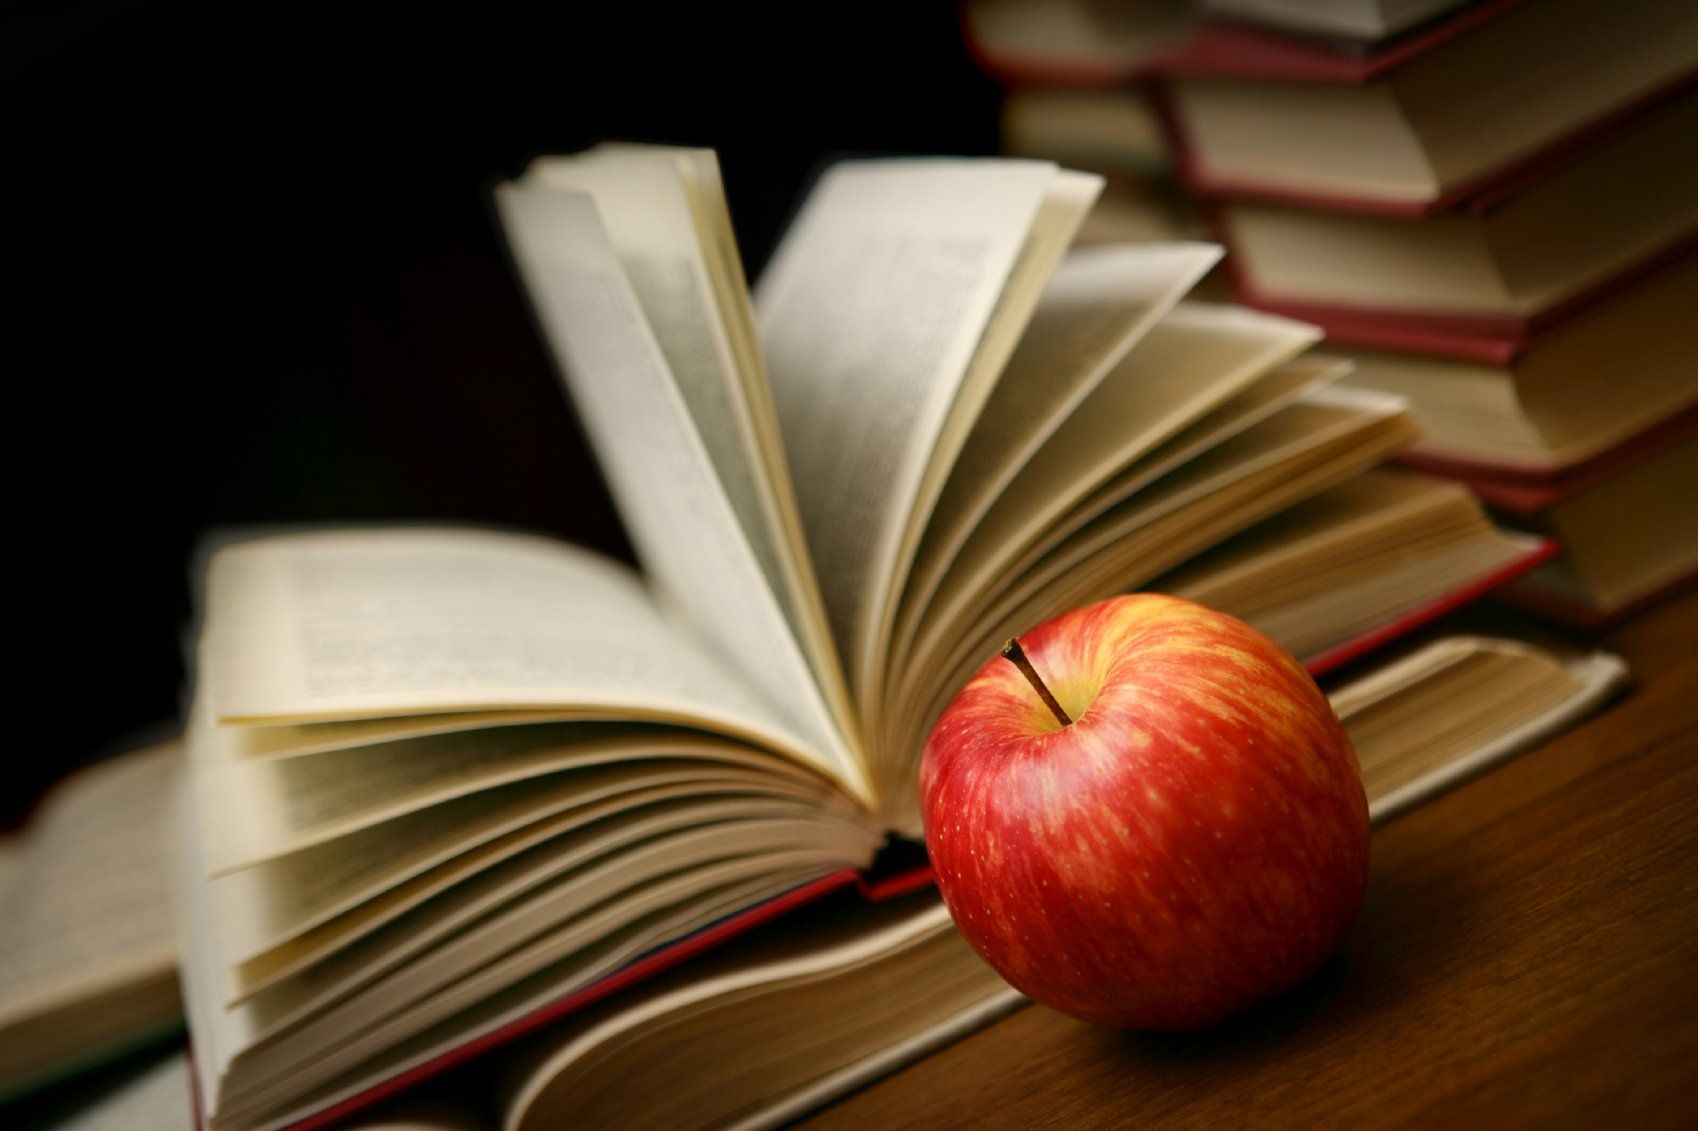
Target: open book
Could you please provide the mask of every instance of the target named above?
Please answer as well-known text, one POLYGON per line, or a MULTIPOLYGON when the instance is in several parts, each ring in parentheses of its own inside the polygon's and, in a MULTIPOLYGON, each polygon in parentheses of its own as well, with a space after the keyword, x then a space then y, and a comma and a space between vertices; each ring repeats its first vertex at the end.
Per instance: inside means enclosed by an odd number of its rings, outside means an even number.
POLYGON ((496 195, 514 257, 643 563, 643 576, 581 550, 524 535, 456 528, 301 533, 234 544, 215 554, 206 574, 184 842, 186 977, 202 1112, 213 1127, 275 1127, 350 1104, 619 986, 758 908, 823 890, 868 867, 889 836, 918 838, 916 765, 932 719, 1004 637, 1069 607, 1142 585, 1234 534, 1359 475, 1414 435, 1402 401, 1330 385, 1343 366, 1303 355, 1316 332, 1286 318, 1181 299, 1220 251, 1190 243, 1067 249, 1101 182, 1039 161, 844 162, 818 182, 751 300, 711 152, 622 146, 541 162, 496 195))
POLYGON ((177 947, 170 909, 170 873, 166 843, 168 799, 182 760, 181 747, 174 743, 127 754, 80 771, 50 792, 23 831, 0 839, 0 1102, 181 1029, 182 1011, 176 975, 177 947))

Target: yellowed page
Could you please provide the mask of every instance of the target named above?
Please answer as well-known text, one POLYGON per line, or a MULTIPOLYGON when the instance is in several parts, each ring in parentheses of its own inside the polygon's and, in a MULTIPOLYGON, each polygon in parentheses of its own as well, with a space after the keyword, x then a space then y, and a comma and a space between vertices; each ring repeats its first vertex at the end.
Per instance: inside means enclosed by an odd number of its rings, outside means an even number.
MULTIPOLYGON (((378 977, 399 968, 446 937, 510 901, 595 858, 583 852, 586 835, 575 831, 576 816, 563 814, 536 823, 462 857, 395 890, 403 899, 391 900, 391 893, 360 907, 358 916, 343 916, 237 968, 229 1001, 247 1006, 260 1036, 289 1027, 378 977)), ((610 832, 626 845, 659 832, 676 832, 729 820, 795 818, 808 812, 793 799, 761 798, 676 786, 648 791, 659 799, 612 818, 595 834, 598 853, 612 844, 610 832)))
POLYGON ((219 951, 231 964, 254 957, 338 915, 353 913, 408 879, 552 813, 573 810, 586 828, 599 830, 606 819, 647 800, 649 788, 687 782, 704 795, 734 791, 740 795, 789 797, 819 807, 805 786, 753 770, 695 762, 658 760, 634 764, 594 766, 481 790, 295 852, 217 876, 212 881, 219 906, 219 951))
POLYGON ((1009 563, 1043 531, 1109 477, 1216 404, 1249 385, 1259 375, 1305 348, 1319 336, 1311 326, 1234 307, 1181 303, 1153 327, 1018 472, 976 526, 934 594, 914 639, 921 640, 946 631, 996 578, 1009 576, 1009 563))
MULTIPOLYGON (((447 1002, 449 1012, 472 1005, 472 1013, 447 1025, 439 1018, 424 1019, 425 1031, 366 1061, 364 1069, 318 1087, 273 1086, 271 1097, 258 1102, 230 1072, 254 1037, 251 1017, 242 1009, 230 1010, 219 1006, 213 968, 200 961, 186 966, 186 997, 197 1039, 193 1045, 202 1111, 214 1129, 278 1122, 288 1111, 295 1120, 333 1100, 350 1096, 396 1070, 417 1063, 536 1008, 544 1002, 601 977, 656 945, 675 939, 733 911, 831 871, 835 867, 803 852, 782 852, 763 859, 734 860, 697 869, 667 892, 649 884, 641 895, 659 897, 664 905, 651 911, 629 904, 607 907, 599 922, 588 924, 580 950, 504 991, 480 984, 471 987, 471 1002, 447 1002)), ((214 952, 212 914, 207 902, 210 883, 189 884, 180 905, 180 931, 198 956, 214 952)), ((181 838, 182 872, 192 876, 206 872, 195 851, 195 838, 181 838)), ((320 1047, 313 1049, 314 1063, 322 1063, 336 1050, 320 1047)))
MULTIPOLYGON (((731 879, 608 932, 600 940, 501 991, 491 993, 450 1018, 425 1020, 418 1034, 399 1040, 393 1047, 365 1059, 330 1082, 279 1094, 277 1088, 264 1106, 229 1101, 237 1089, 226 1086, 215 1100, 215 1131, 237 1126, 229 1112, 245 1113, 246 1123, 268 1120, 267 1126, 283 1126, 369 1088, 373 1083, 430 1060, 482 1034, 491 1032, 603 977, 663 941, 688 934, 725 916, 819 877, 819 868, 804 866, 771 876, 731 879)), ((210 1054, 204 1058, 207 1065, 229 1067, 231 1060, 210 1054)), ((716 865, 714 872, 735 870, 716 865)), ((226 1038, 239 1030, 232 1024, 226 1038)))
POLYGON ((486 729, 399 740, 311 757, 251 759, 218 752, 231 728, 220 728, 208 738, 214 754, 198 767, 194 778, 209 863, 217 874, 329 841, 404 814, 482 790, 571 769, 638 767, 655 760, 686 764, 699 761, 704 771, 727 765, 805 783, 813 775, 759 751, 689 730, 609 723, 559 723, 486 729))
POLYGON ((853 714, 807 551, 753 324, 753 314, 713 151, 654 146, 602 146, 577 156, 541 158, 525 173, 524 185, 590 193, 743 532, 840 723, 846 724, 853 714))
POLYGON ((497 188, 497 206, 538 317, 563 373, 649 578, 660 592, 813 748, 865 797, 869 793, 861 767, 741 526, 689 410, 590 196, 576 192, 511 183, 497 188))
POLYGON ((504 1105, 513 1126, 524 1122, 524 1113, 539 1092, 573 1070, 577 1062, 599 1046, 674 1018, 687 1019, 696 1006, 712 999, 854 969, 901 953, 926 939, 952 930, 949 914, 941 902, 928 901, 917 907, 907 901, 893 906, 869 905, 848 922, 845 915, 827 920, 836 930, 828 932, 807 922, 732 946, 727 952, 708 956, 699 973, 672 975, 636 991, 628 1009, 600 1009, 565 1023, 558 1032, 529 1043, 507 1074, 511 1095, 504 1105))
POLYGON ((1460 484, 1403 471, 1377 468, 1291 508, 1196 557, 1153 583, 1152 588, 1199 601, 1251 623, 1303 660, 1388 623, 1534 551, 1536 540, 1499 531, 1487 520, 1477 500, 1460 484))
POLYGON ((892 644, 898 654, 906 648, 919 616, 961 546, 1002 490, 1135 344, 1221 256, 1216 245, 1182 244, 1121 244, 1073 251, 1050 279, 1029 324, 957 458, 930 517, 905 586, 892 644))
POLYGON ((1043 538, 1061 539, 1080 529, 1122 501, 1224 443, 1301 401, 1306 395, 1330 387, 1348 368, 1348 364, 1307 353, 1258 377, 1252 384, 1222 401, 1115 473, 1049 527, 1043 538))
POLYGON ((1551 651, 1527 641, 1501 637, 1463 636, 1441 638, 1385 663, 1328 695, 1360 757, 1374 825, 1379 826, 1414 806, 1491 768, 1585 716, 1621 687, 1628 675, 1621 658, 1602 652, 1551 651))
POLYGON ((221 746, 233 757, 261 759, 294 757, 357 748, 363 746, 487 728, 565 722, 611 722, 607 715, 562 708, 545 710, 454 711, 308 723, 269 723, 222 727, 221 746))
MULTIPOLYGON (((1049 163, 938 160, 844 163, 826 173, 786 236, 757 292, 759 325, 795 488, 835 636, 848 661, 852 690, 863 678, 902 564, 903 550, 932 504, 923 492, 929 478, 942 487, 934 456, 945 462, 962 440, 1001 365, 1041 288, 1047 268, 999 311, 1041 212, 1062 181, 1049 163)), ((1030 250, 1028 277, 1058 259, 1072 230, 1060 222, 1060 245, 1030 250)))
POLYGON ((306 1023, 258 1044, 247 1056, 248 1077, 272 1096, 284 1096, 331 1082, 347 1069, 392 1050, 401 1042, 464 1010, 481 1004, 533 974, 615 939, 622 927, 682 906, 719 886, 823 864, 834 859, 832 850, 809 843, 819 828, 802 821, 790 827, 776 821, 739 831, 745 852, 713 856, 690 850, 682 859, 692 861, 684 870, 668 869, 658 861, 659 846, 630 861, 631 869, 597 868, 458 935, 394 977, 377 982, 306 1023))
MULTIPOLYGON (((4 1045, 5 1027, 132 981, 168 977, 178 954, 171 917, 166 825, 168 796, 182 763, 180 746, 171 744, 117 757, 81 771, 55 788, 13 846, 12 881, 0 894, 0 1046, 4 1045)), ((121 1039, 133 1034, 106 1034, 121 1039)))
POLYGON ((732 664, 664 617, 634 573, 587 551, 529 536, 451 529, 412 529, 283 536, 229 546, 215 554, 208 576, 204 660, 215 718, 227 723, 270 718, 343 718, 467 709, 564 705, 606 716, 690 723, 761 743, 848 785, 856 780, 853 764, 806 738, 804 729, 740 679, 732 664))
MULTIPOLYGON (((1006 583, 984 594, 970 622, 938 635, 914 658, 915 670, 930 673, 929 681, 914 680, 911 702, 925 705, 901 715, 911 735, 920 735, 955 687, 1007 636, 1073 606, 1135 588, 1229 534, 1370 467, 1413 434, 1401 401, 1394 399, 1310 395, 1316 399, 1287 409, 1122 503, 1066 539, 1050 547, 1006 583)), ((917 755, 919 739, 909 749, 917 755)))

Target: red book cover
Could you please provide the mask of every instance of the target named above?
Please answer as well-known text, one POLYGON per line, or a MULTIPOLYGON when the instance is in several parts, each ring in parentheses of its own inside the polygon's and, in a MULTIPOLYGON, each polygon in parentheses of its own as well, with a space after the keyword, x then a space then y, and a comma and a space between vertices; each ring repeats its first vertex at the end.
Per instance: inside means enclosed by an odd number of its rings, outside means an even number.
POLYGON ((1275 31, 1233 23, 1208 23, 1194 36, 1149 60, 1140 73, 1148 77, 1169 78, 1183 77, 1276 80, 1363 85, 1521 5, 1526 0, 1489 0, 1465 8, 1426 26, 1376 46, 1365 53, 1345 51, 1324 42, 1288 36, 1275 31))
POLYGON ((1698 571, 1692 571, 1665 583, 1615 609, 1600 610, 1565 599, 1530 585, 1508 585, 1493 596, 1508 604, 1588 632, 1604 631, 1621 623, 1640 612, 1698 581, 1698 571))
MULTIPOLYGON (((1308 191, 1282 186, 1214 178, 1201 168, 1167 95, 1164 79, 1190 77, 1319 82, 1355 86, 1383 77, 1411 59, 1478 25, 1479 21, 1463 24, 1462 19, 1478 10, 1472 9, 1418 37, 1396 54, 1357 60, 1332 54, 1320 48, 1245 29, 1212 30, 1154 61, 1143 72, 1178 175, 1188 191, 1202 198, 1245 198, 1323 210, 1418 219, 1456 207, 1478 214, 1497 207, 1520 190, 1607 141, 1649 111, 1698 86, 1698 68, 1691 69, 1621 105, 1610 107, 1576 128, 1452 186, 1428 202, 1391 201, 1308 191), (1313 73, 1300 74, 1291 68, 1273 75, 1268 64, 1247 62, 1261 56, 1286 58, 1298 52, 1306 59, 1331 60, 1313 73), (1188 50, 1211 61, 1208 69, 1200 69, 1194 61, 1177 69, 1172 60, 1186 59, 1188 50), (1264 45, 1279 43, 1277 52, 1264 45), (1374 59, 1383 59, 1375 70, 1374 59)), ((1507 4, 1488 13, 1494 16, 1515 5, 1507 4)))
POLYGON ((1698 406, 1685 410, 1583 462, 1553 475, 1423 455, 1417 451, 1405 451, 1394 457, 1400 463, 1462 482, 1485 502, 1504 511, 1523 516, 1533 515, 1577 494, 1698 433, 1698 406))
MULTIPOLYGON (((870 901, 893 899, 934 883, 929 864, 922 863, 886 872, 864 873, 849 869, 827 875, 708 926, 695 933, 645 955, 597 983, 560 998, 508 1024, 473 1039, 441 1055, 407 1069, 290 1125, 287 1131, 318 1131, 517 1039, 736 938, 761 925, 837 893, 853 889, 870 901)), ((200 1103, 200 1080, 191 1078, 191 1089, 197 1127, 206 1127, 200 1103)))
MULTIPOLYGON (((1229 256, 1224 263, 1236 294, 1244 304, 1319 326, 1331 340, 1354 345, 1446 356, 1507 366, 1532 343, 1698 249, 1698 231, 1693 231, 1642 259, 1543 310, 1523 316, 1467 315, 1400 309, 1360 307, 1277 298, 1260 293, 1229 256)), ((1216 225, 1217 235, 1231 247, 1222 226, 1216 225)))

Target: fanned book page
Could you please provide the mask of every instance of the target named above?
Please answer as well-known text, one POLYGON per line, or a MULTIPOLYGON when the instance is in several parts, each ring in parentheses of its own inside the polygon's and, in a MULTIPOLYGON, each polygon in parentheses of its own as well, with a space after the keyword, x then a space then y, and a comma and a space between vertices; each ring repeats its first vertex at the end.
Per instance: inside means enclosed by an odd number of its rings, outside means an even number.
POLYGON ((944 477, 1031 314, 1040 292, 1096 196, 1101 181, 1038 162, 891 162, 840 164, 814 190, 761 281, 757 306, 764 347, 797 492, 828 611, 856 691, 871 685, 897 588, 944 477))
POLYGON ((509 184, 497 193, 503 216, 516 234, 515 257, 527 279, 538 315, 559 357, 585 424, 646 569, 663 595, 677 604, 719 650, 724 664, 741 667, 774 710, 791 717, 803 736, 816 747, 830 751, 847 773, 857 774, 840 719, 836 718, 713 466, 701 433, 612 245, 592 197, 580 193, 509 184))
POLYGON ((527 189, 580 191, 591 196, 721 485, 763 573, 781 605, 834 712, 842 719, 851 715, 841 671, 805 544, 753 321, 753 312, 720 185, 717 161, 711 151, 637 146, 602 146, 581 155, 538 160, 526 174, 527 189))

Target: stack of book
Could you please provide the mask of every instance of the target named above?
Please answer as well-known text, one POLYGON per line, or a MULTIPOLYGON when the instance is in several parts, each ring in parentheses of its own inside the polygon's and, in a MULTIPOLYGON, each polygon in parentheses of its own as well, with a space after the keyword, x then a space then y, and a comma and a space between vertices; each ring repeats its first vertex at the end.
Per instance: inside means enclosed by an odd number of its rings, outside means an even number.
POLYGON ((1125 241, 1194 238, 1204 230, 1199 218, 1176 191, 1156 115, 1145 92, 1131 80, 1149 58, 1183 38, 1196 22, 1189 0, 1149 0, 1143 3, 1105 4, 1080 0, 972 0, 961 7, 963 37, 978 64, 1004 87, 1000 122, 1001 150, 1007 156, 1045 160, 1105 177, 1105 189, 1074 241, 1080 245, 1125 241))
POLYGON ((1467 483, 1508 522, 1555 537, 1563 554, 1503 591, 1509 599, 1576 623, 1599 624, 1625 614, 1698 573, 1698 529, 1681 489, 1698 483, 1698 335, 1689 323, 1698 287, 1698 8, 1678 0, 1494 0, 1468 5, 1361 0, 1295 5, 1264 0, 1210 0, 1215 20, 1147 65, 1183 180, 1229 248, 1228 268, 1242 302, 1316 323, 1355 368, 1346 383, 1407 396, 1424 434, 1402 461, 1467 483))

